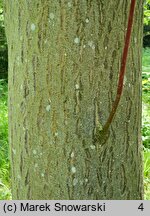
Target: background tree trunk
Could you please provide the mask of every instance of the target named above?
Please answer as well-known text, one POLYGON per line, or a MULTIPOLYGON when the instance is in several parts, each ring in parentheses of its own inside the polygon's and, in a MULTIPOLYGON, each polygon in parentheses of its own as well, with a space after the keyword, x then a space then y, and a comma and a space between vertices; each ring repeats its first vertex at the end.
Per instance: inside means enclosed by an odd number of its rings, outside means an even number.
POLYGON ((143 199, 143 188, 141 130, 141 76, 142 32, 142 0, 137 1, 134 22, 123 93, 118 109, 110 129, 108 139, 105 144, 95 142, 95 134, 96 128, 103 126, 108 118, 116 94, 118 77, 129 11, 130 1, 124 0, 119 1, 87 0, 80 1, 76 0, 45 1, 41 0, 27 1, 5 0, 5 21, 9 53, 9 140, 11 148, 12 188, 13 199, 143 199))

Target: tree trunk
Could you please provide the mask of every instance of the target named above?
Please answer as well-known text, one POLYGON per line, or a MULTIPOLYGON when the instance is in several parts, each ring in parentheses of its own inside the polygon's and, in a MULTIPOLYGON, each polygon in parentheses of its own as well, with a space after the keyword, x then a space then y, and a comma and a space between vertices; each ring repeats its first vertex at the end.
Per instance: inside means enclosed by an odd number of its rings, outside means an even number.
POLYGON ((143 0, 138 0, 136 4, 133 29, 126 71, 123 94, 116 114, 108 133, 106 142, 96 141, 95 136, 97 129, 104 125, 112 108, 112 104, 116 96, 117 84, 129 12, 130 1, 124 0, 119 1, 87 0, 53 1, 33 0, 19 1, 5 0, 5 20, 8 45, 9 65, 9 140, 11 148, 12 192, 13 199, 116 199, 143 199, 143 191, 142 149, 141 138, 141 76, 142 32, 142 6, 143 0))

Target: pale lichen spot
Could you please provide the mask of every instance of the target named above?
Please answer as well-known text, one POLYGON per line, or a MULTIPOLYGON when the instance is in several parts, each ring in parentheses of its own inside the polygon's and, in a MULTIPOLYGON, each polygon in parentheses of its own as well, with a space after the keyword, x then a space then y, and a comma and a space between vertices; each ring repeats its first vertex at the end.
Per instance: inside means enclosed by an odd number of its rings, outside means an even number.
POLYGON ((89 19, 87 17, 85 21, 87 23, 89 23, 89 19))
POLYGON ((80 38, 76 37, 74 40, 74 43, 79 44, 80 42, 80 38))
POLYGON ((76 91, 77 90, 79 89, 79 85, 77 83, 75 86, 76 91))
POLYGON ((107 46, 105 46, 105 50, 107 50, 107 46))
POLYGON ((18 174, 17 177, 20 181, 21 177, 20 174, 19 176, 18 174))
POLYGON ((45 176, 44 173, 41 173, 41 176, 44 177, 45 176))
POLYGON ((37 152, 34 148, 33 153, 35 156, 37 153, 37 152))
POLYGON ((93 41, 88 41, 88 46, 92 47, 91 46, 93 45, 93 41))
POLYGON ((87 47, 85 46, 87 45, 83 45, 83 48, 87 47))
POLYGON ((76 169, 73 165, 73 167, 71 167, 71 171, 72 173, 76 173, 76 169))
POLYGON ((31 30, 34 31, 36 27, 34 23, 32 23, 31 26, 31 30))
POLYGON ((53 20, 55 16, 54 13, 50 13, 49 16, 50 19, 53 20))
POLYGON ((127 77, 125 76, 124 77, 123 84, 124 86, 127 80, 127 77))
POLYGON ((90 145, 90 148, 93 150, 96 148, 95 145, 90 145))
POLYGON ((72 5, 71 2, 68 2, 68 6, 69 8, 73 6, 72 5))
POLYGON ((46 111, 49 112, 51 107, 50 108, 50 104, 46 106, 46 111))
POLYGON ((55 135, 56 138, 58 136, 58 132, 55 132, 54 136, 55 135))
POLYGON ((38 164, 36 162, 34 167, 37 168, 38 166, 38 164))
POLYGON ((64 122, 66 126, 68 123, 68 121, 66 120, 64 122))
POLYGON ((76 179, 75 177, 73 180, 73 186, 77 185, 78 181, 77 177, 76 179))
POLYGON ((20 87, 21 91, 23 89, 23 85, 21 83, 20 87))
POLYGON ((137 43, 137 39, 138 38, 134 37, 134 42, 137 43))
POLYGON ((12 151, 15 156, 16 154, 16 149, 12 148, 12 151))
POLYGON ((88 46, 89 46, 93 49, 95 49, 95 46, 93 41, 88 41, 88 46))
POLYGON ((74 158, 74 152, 71 153, 71 158, 74 158))

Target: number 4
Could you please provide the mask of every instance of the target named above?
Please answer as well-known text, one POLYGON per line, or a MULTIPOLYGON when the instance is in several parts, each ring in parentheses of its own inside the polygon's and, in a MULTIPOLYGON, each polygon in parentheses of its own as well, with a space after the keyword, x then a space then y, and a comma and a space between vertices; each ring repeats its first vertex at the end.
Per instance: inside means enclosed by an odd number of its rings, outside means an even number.
POLYGON ((139 210, 143 211, 144 210, 143 203, 141 203, 138 208, 139 210))

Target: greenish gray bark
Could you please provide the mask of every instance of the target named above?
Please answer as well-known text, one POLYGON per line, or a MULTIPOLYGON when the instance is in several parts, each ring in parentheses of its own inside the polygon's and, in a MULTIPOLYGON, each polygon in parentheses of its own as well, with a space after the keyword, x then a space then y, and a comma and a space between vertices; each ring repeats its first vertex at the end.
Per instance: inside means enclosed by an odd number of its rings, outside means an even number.
POLYGON ((110 129, 106 143, 95 142, 95 135, 96 129, 104 125, 109 115, 116 95, 117 83, 127 23, 130 1, 122 1, 85 0, 81 1, 75 0, 46 1, 40 0, 29 1, 17 0, 5 0, 5 22, 9 53, 9 139, 11 150, 12 189, 13 199, 143 199, 143 182, 141 134, 141 63, 142 31, 142 0, 137 1, 133 29, 122 98, 110 129))

